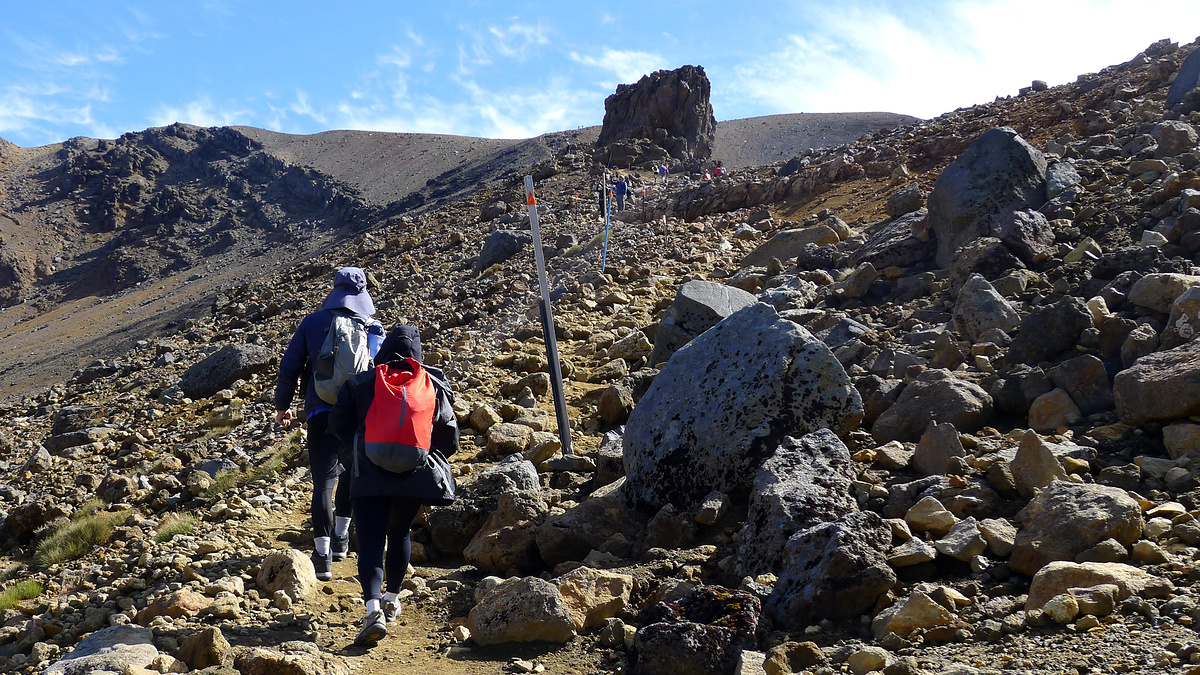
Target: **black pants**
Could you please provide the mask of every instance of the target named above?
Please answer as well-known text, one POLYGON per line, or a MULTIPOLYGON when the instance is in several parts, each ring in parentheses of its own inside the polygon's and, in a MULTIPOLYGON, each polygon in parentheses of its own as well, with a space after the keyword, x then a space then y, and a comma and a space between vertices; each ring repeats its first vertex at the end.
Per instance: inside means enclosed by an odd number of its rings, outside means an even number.
POLYGON ((334 528, 334 516, 349 517, 352 511, 349 495, 350 476, 342 480, 337 477, 344 471, 338 460, 342 442, 327 431, 329 412, 320 412, 308 419, 307 426, 308 432, 307 441, 313 485, 311 508, 312 527, 314 537, 332 537, 334 528))
POLYGON ((409 533, 422 503, 409 498, 384 496, 380 497, 361 497, 353 499, 354 512, 359 546, 358 559, 358 574, 362 588, 364 600, 379 599, 385 576, 385 565, 384 554, 386 537, 386 586, 388 592, 399 593, 412 554, 409 533))

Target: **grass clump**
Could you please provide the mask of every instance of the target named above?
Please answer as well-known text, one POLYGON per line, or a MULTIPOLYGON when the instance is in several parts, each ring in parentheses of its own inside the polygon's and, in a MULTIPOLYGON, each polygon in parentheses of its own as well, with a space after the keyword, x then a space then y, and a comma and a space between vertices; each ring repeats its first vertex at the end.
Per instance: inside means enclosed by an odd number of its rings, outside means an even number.
POLYGON ((33 580, 23 580, 15 583, 0 591, 0 611, 8 610, 14 607, 18 602, 38 597, 43 593, 44 588, 40 582, 33 580))
POLYGON ((107 513, 100 510, 104 504, 99 500, 91 500, 85 504, 72 515, 70 520, 58 527, 38 544, 34 557, 35 563, 41 566, 56 564, 77 559, 85 555, 94 547, 107 541, 114 527, 125 518, 125 513, 107 513))
POLYGON ((170 514, 163 518, 157 529, 155 538, 158 543, 166 543, 178 535, 190 533, 194 527, 197 521, 195 517, 189 514, 170 514))
POLYGON ((264 461, 239 469, 219 472, 212 480, 210 485, 197 496, 208 499, 249 483, 276 475, 287 466, 288 462, 299 456, 303 449, 300 433, 298 431, 288 435, 288 442, 277 449, 264 461))

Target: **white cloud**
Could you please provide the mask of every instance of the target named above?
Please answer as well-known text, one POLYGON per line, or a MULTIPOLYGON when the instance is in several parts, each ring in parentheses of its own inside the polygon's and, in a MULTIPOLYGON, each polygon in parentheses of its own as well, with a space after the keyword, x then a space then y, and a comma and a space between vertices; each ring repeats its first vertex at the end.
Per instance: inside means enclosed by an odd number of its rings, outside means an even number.
POLYGON ((604 48, 599 57, 572 52, 568 55, 570 59, 585 66, 599 69, 615 77, 615 80, 606 80, 601 84, 607 89, 613 89, 617 83, 634 83, 644 75, 667 67, 665 57, 654 53, 630 50, 619 50, 604 48))
POLYGON ((540 22, 536 24, 529 24, 514 20, 506 26, 488 26, 488 32, 495 38, 495 48, 503 56, 520 60, 526 60, 534 48, 549 44, 549 39, 540 22))
POLYGON ((251 111, 240 109, 220 109, 206 96, 205 96, 179 106, 159 104, 147 119, 150 126, 165 126, 176 122, 180 122, 205 127, 253 124, 251 111))
MULTIPOLYGON (((878 110, 932 117, 955 108, 989 101, 996 97, 1012 94, 1035 79, 1044 79, 1052 85, 1073 81, 1078 74, 1128 60, 1153 41, 1174 28, 1161 23, 1161 16, 1188 16, 1195 12, 1196 0, 1161 0, 1150 13, 1139 0, 1059 0, 1050 4, 1041 0, 993 0, 979 3, 948 3, 941 9, 924 14, 892 12, 874 2, 845 2, 835 10, 807 8, 805 35, 789 35, 780 46, 734 68, 725 99, 748 98, 771 112, 836 112, 878 110), (1055 35, 1045 34, 1045 27, 1071 27, 1055 35)), ((1174 39, 1192 40, 1191 36, 1174 35, 1174 39)))

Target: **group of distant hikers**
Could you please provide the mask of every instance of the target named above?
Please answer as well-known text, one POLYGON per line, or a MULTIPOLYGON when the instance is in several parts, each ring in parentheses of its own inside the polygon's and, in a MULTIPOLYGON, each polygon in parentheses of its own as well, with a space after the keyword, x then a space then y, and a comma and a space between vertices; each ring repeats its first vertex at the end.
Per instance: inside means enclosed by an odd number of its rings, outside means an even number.
POLYGON ((411 556, 410 530, 422 505, 447 505, 454 500, 455 483, 448 460, 458 449, 459 431, 453 411, 453 394, 441 370, 423 364, 420 332, 412 325, 397 325, 385 334, 382 324, 371 319, 375 312, 363 269, 345 266, 337 271, 333 288, 318 310, 303 318, 282 356, 274 400, 277 424, 288 428, 294 419, 291 408, 298 384, 304 400, 303 408, 313 488, 311 509, 314 549, 311 559, 317 579, 331 581, 333 561, 348 558, 351 526, 354 522, 358 547, 357 569, 366 611, 354 644, 369 647, 387 635, 387 625, 402 613, 399 595, 411 556))
MULTIPOLYGON (((602 215, 609 211, 609 206, 614 207, 616 212, 624 212, 626 204, 626 199, 631 187, 629 179, 622 173, 610 178, 606 172, 605 176, 595 185, 594 189, 598 198, 599 209, 602 215), (615 205, 608 201, 615 200, 615 205)), ((669 164, 663 163, 654 165, 655 183, 666 182, 670 174, 669 164)), ((700 176, 702 181, 711 181, 723 175, 725 171, 724 167, 719 162, 712 170, 705 169, 700 176)))

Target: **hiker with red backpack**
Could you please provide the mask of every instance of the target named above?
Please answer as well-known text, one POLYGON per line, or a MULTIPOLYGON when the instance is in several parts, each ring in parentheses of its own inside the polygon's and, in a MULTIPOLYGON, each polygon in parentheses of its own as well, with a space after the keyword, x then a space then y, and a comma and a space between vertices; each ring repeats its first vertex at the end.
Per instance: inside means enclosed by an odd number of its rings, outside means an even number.
POLYGON ((347 442, 343 457, 349 470, 351 498, 358 537, 358 574, 363 593, 365 614, 355 645, 371 646, 387 635, 387 625, 401 614, 399 594, 412 552, 409 532, 422 505, 447 505, 454 501, 455 484, 448 458, 458 450, 459 432, 453 409, 454 395, 440 369, 423 365, 419 332, 412 326, 401 325, 390 330, 376 357, 376 367, 352 378, 340 390, 337 403, 329 417, 329 431, 347 442))
POLYGON ((319 310, 308 315, 301 321, 281 359, 275 394, 276 423, 289 428, 294 418, 290 409, 299 382, 304 400, 304 418, 307 424, 307 442, 313 486, 311 513, 314 542, 313 564, 317 579, 325 581, 332 580, 332 561, 348 556, 351 513, 348 481, 337 478, 344 471, 339 461, 340 441, 327 432, 329 414, 337 400, 337 390, 349 377, 370 367, 372 356, 379 350, 384 339, 383 325, 370 319, 375 309, 368 291, 366 274, 359 267, 342 267, 336 273, 333 288, 319 310))

